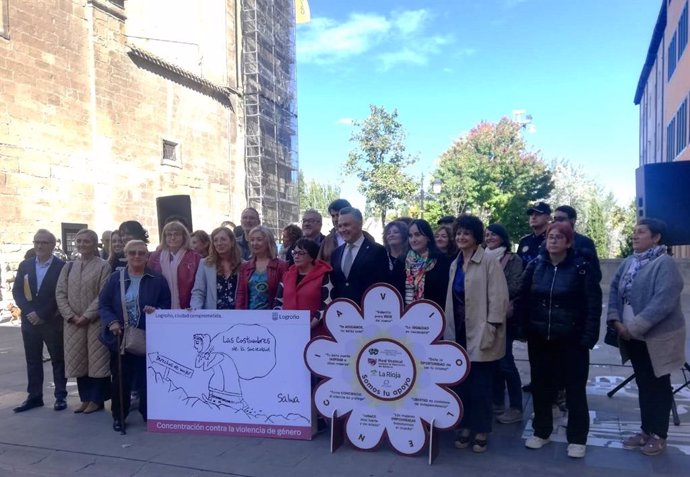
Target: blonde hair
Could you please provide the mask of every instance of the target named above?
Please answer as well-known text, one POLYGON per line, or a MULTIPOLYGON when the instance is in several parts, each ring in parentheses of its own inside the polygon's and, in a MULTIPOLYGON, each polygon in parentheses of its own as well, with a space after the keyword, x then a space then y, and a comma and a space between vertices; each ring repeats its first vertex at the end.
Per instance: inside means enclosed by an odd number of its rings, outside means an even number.
POLYGON ((177 231, 182 233, 184 240, 181 248, 186 249, 190 249, 191 235, 189 231, 185 226, 185 225, 178 221, 171 221, 166 224, 163 228, 160 240, 160 249, 167 249, 168 247, 165 241, 165 236, 167 232, 172 231, 177 231))
POLYGON ((97 254, 98 248, 99 238, 96 232, 92 230, 88 229, 81 229, 76 233, 75 238, 75 242, 77 237, 81 235, 85 235, 88 236, 91 241, 93 242, 93 251, 96 252, 96 256, 97 254))
POLYGON ((216 236, 221 233, 226 233, 233 246, 230 252, 230 260, 232 273, 235 273, 241 264, 242 260, 241 256, 242 252, 237 242, 234 234, 232 230, 226 227, 218 227, 212 231, 210 238, 209 255, 204 259, 208 265, 214 265, 217 267, 220 262, 220 257, 214 246, 213 241, 216 236))
POLYGON ((277 248, 274 237, 270 229, 264 226, 260 225, 253 228, 246 236, 248 243, 252 234, 256 232, 262 234, 264 238, 268 244, 269 258, 273 259, 277 258, 277 248))

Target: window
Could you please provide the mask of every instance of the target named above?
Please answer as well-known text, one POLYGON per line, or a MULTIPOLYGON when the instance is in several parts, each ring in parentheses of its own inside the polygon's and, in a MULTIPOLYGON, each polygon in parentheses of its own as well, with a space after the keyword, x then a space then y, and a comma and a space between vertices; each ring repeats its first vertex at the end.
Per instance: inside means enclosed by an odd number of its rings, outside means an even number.
POLYGON ((83 229, 89 228, 87 224, 71 223, 62 223, 61 226, 62 250, 64 252, 68 259, 72 259, 75 252, 76 254, 76 247, 75 240, 77 232, 83 229))
POLYGON ((162 160, 161 165, 167 165, 177 167, 181 167, 181 161, 179 148, 179 144, 180 143, 164 139, 163 138, 162 145, 162 160))
POLYGON ((667 133, 666 152, 666 158, 667 162, 673 161, 675 157, 675 131, 676 133, 675 124, 675 118, 673 118, 667 127, 666 135, 667 133))
POLYGON ((675 117, 676 129, 676 140, 675 157, 677 157, 685 148, 687 144, 687 105, 688 107, 687 99, 685 99, 679 108, 677 112, 675 117))
POLYGON ((7 39, 9 39, 9 0, 0 0, 0 37, 7 39))
POLYGON ((688 2, 686 2, 679 19, 677 30, 678 32, 677 57, 679 61, 687 45, 688 41, 688 2))
POLYGON ((677 50, 676 46, 677 44, 677 35, 675 31, 673 37, 669 44, 668 51, 668 68, 667 81, 670 80, 676 68, 677 60, 676 52, 677 50))

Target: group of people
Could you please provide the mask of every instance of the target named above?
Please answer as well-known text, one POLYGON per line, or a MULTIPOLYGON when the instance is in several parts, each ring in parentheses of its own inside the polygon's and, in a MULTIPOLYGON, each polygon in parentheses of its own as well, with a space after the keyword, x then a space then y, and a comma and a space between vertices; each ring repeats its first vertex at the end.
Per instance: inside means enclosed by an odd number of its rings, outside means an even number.
MULTIPOLYGON (((553 215, 549 205, 541 201, 527 210, 532 233, 521 239, 514 254, 509 234, 501 224, 484 225, 478 217, 467 215, 442 219, 435 230, 423 219, 400 218, 385 226, 382 246, 363 230, 363 214, 343 198, 328 205, 333 227, 327 235, 322 234, 322 215, 312 208, 304 212, 300 226, 290 225, 283 230, 280 253, 271 230, 261 224, 259 212, 249 207, 241 215, 241 234, 225 223, 208 234, 199 230, 191 233, 182 218, 172 218, 163 226, 160 245, 149 254, 147 232, 138 221, 126 221, 110 234, 106 253, 99 253, 97 233, 85 228, 76 235, 77 258, 66 264, 52 253, 57 240, 48 230, 39 230, 34 237, 35 257, 20 263, 12 294, 22 311, 22 328, 29 384, 27 400, 15 409, 17 413, 43 405, 43 342, 47 344, 53 368, 56 410, 66 409, 66 378, 76 377, 81 403, 73 412, 88 414, 103 409, 105 400, 112 400, 113 429, 122 431, 130 405, 130 390, 139 394, 139 411, 146 421, 146 361, 136 345, 136 331, 146 328, 146 315, 156 309, 291 309, 310 311, 312 336, 328 335, 321 316, 332 299, 347 298, 359 304, 366 290, 375 283, 389 283, 398 290, 406 306, 425 298, 446 311, 444 337, 465 347, 471 360, 470 376, 455 388, 465 407, 454 445, 480 453, 486 451, 493 420, 506 424, 523 421, 522 384, 512 351, 514 340, 527 340, 534 407, 533 434, 524 445, 535 450, 547 444, 553 428, 552 406, 560 393, 564 394, 569 415, 567 428, 568 456, 578 458, 585 456, 589 421, 586 391, 590 351, 598 341, 602 305, 601 272, 593 241, 573 231, 578 214, 571 206, 559 206, 553 215)), ((664 223, 644 218, 636 225, 633 243, 635 254, 624 262, 612 282, 607 322, 617 333, 622 355, 631 359, 640 391, 641 433, 626 439, 624 445, 652 455, 664 450, 671 402, 670 372, 684 364, 684 322, 679 300, 683 280, 663 245, 664 223)))

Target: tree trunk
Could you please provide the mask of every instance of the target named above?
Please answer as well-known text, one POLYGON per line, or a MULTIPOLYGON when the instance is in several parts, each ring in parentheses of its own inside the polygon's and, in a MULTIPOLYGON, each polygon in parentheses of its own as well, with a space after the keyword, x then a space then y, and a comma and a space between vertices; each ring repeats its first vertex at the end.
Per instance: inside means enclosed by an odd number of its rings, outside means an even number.
POLYGON ((385 227, 385 224, 386 210, 382 208, 381 211, 381 222, 382 228, 385 227))

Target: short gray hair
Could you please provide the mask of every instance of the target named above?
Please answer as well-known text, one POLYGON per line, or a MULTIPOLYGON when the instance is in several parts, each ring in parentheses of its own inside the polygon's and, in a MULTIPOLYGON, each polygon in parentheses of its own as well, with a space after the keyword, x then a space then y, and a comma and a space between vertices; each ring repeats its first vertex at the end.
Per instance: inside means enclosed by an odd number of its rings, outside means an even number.
POLYGON ((34 237, 35 237, 40 234, 44 234, 48 235, 51 239, 54 246, 57 242, 56 236, 48 230, 46 229, 40 228, 42 229, 38 229, 34 235, 34 237))
POLYGON ((341 209, 340 208, 339 215, 350 215, 354 216, 357 221, 361 224, 363 224, 363 217, 361 212, 359 209, 352 207, 345 207, 341 209))

